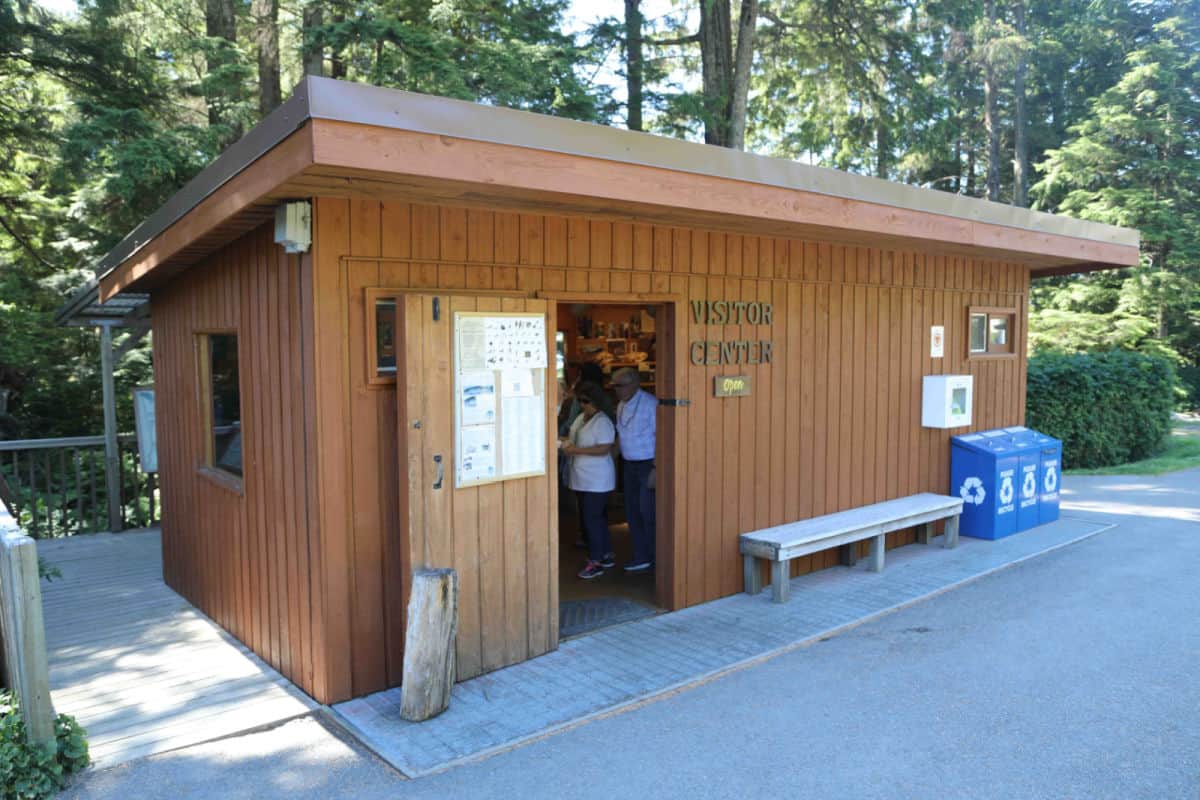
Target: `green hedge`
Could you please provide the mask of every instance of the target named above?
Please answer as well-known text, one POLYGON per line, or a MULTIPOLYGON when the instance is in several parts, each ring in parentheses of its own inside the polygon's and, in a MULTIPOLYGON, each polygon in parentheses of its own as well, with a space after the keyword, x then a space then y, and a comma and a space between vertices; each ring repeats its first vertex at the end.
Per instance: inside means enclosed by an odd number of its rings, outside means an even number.
POLYGON ((1192 366, 1185 366, 1178 370, 1181 385, 1187 397, 1180 403, 1184 410, 1193 411, 1200 411, 1200 367, 1192 366))
POLYGON ((1039 353, 1028 359, 1027 426, 1063 440, 1063 463, 1065 468, 1094 468, 1125 463, 1149 457, 1161 449, 1170 430, 1177 378, 1172 363, 1162 358, 1125 350, 1100 353, 1069 354, 1039 353))

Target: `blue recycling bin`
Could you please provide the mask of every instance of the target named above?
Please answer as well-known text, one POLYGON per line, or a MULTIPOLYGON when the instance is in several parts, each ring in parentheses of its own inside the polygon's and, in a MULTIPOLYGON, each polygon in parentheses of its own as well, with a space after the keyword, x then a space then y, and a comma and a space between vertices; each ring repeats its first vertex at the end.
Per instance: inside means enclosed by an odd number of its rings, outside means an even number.
POLYGON ((967 536, 994 540, 1011 535, 1017 531, 1017 478, 1022 456, 1029 448, 1015 443, 1011 434, 1003 430, 994 430, 956 436, 951 438, 951 493, 963 498, 963 510, 960 521, 960 534, 967 536))
POLYGON ((1061 461, 1062 445, 1061 441, 1038 431, 1020 427, 1005 429, 1013 434, 1014 441, 1035 451, 1037 458, 1036 486, 1037 496, 1037 520, 1033 524, 1038 525, 1057 520, 1059 516, 1059 488, 1061 476, 1061 461))

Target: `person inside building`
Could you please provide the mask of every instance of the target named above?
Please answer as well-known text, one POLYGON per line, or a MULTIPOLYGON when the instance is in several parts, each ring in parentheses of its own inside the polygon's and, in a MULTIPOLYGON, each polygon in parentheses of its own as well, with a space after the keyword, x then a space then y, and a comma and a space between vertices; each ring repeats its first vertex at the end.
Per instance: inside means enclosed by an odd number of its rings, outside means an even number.
POLYGON ((561 443, 562 453, 570 458, 569 487, 577 494, 582 528, 586 536, 590 556, 577 577, 587 580, 596 578, 615 565, 605 510, 609 496, 616 486, 616 473, 612 453, 616 432, 613 423, 600 409, 603 388, 595 384, 583 383, 578 386, 576 393, 582 411, 572 424, 569 434, 561 443))
MULTIPOLYGON (((570 385, 565 394, 559 412, 559 437, 568 435, 571 425, 580 414, 580 407, 578 397, 579 387, 583 384, 593 384, 597 386, 603 386, 605 379, 604 373, 599 365, 593 362, 584 362, 579 368, 575 381, 570 385)), ((615 424, 615 410, 610 399, 606 393, 600 399, 601 404, 600 408, 615 424)))
POLYGON ((640 378, 637 370, 626 368, 613 374, 612 385, 618 399, 616 426, 622 466, 622 478, 626 513, 633 547, 633 560, 623 567, 626 572, 637 573, 653 569, 655 554, 655 467, 656 421, 657 397, 640 388, 640 378))

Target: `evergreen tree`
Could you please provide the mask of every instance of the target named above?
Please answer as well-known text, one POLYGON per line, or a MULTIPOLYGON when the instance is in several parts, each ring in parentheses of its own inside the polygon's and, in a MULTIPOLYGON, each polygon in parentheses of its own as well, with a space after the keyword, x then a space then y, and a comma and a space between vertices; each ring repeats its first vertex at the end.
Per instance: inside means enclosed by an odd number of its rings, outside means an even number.
MULTIPOLYGON (((1092 102, 1090 115, 1070 129, 1073 138, 1060 148, 1052 149, 1040 167, 1045 177, 1032 189, 1038 206, 1091 220, 1139 229, 1142 240, 1142 265, 1128 272, 1116 293, 1108 291, 1096 311, 1149 320, 1143 331, 1154 339, 1154 346, 1172 348, 1195 367, 1200 350, 1200 322, 1195 311, 1200 303, 1200 83, 1200 18, 1196 1, 1168 4, 1174 14, 1156 25, 1151 39, 1127 56, 1125 75, 1092 102)), ((1080 313, 1069 292, 1053 295, 1051 311, 1080 313)), ((1042 310, 1035 323, 1045 327, 1055 316, 1042 310)), ((1113 343, 1102 336, 1096 344, 1113 343)))

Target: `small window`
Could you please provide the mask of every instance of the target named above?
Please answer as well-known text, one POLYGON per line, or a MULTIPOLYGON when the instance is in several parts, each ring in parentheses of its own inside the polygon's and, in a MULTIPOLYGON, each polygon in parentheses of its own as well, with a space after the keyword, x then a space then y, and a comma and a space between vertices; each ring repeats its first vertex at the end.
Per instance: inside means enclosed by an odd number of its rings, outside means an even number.
POLYGON ((988 319, 986 313, 972 313, 970 317, 970 353, 982 353, 987 351, 987 329, 988 319))
POLYGON ((984 309, 972 308, 969 315, 969 353, 973 355, 1009 355, 1015 352, 1012 339, 1015 317, 1015 309, 984 309))
POLYGON ((396 304, 394 300, 388 300, 380 299, 375 302, 375 314, 376 370, 378 375, 394 375, 396 370, 395 331, 396 327, 396 304))
POLYGON ((210 448, 208 463, 211 467, 240 477, 243 473, 241 420, 237 335, 228 334, 211 334, 205 337, 206 348, 207 386, 210 416, 210 448))
POLYGON ((365 349, 364 382, 369 386, 389 388, 395 384, 398 365, 399 325, 399 301, 396 290, 375 287, 364 289, 365 329, 366 345, 365 349))

